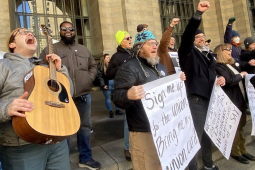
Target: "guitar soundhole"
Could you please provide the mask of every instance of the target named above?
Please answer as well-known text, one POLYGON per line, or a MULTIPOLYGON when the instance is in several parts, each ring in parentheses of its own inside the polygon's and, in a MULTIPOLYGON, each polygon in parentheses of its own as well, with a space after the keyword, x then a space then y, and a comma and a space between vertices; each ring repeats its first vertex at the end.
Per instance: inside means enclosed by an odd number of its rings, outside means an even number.
POLYGON ((48 86, 50 90, 52 90, 54 92, 58 92, 59 91, 59 87, 58 83, 54 80, 49 80, 47 83, 48 86))

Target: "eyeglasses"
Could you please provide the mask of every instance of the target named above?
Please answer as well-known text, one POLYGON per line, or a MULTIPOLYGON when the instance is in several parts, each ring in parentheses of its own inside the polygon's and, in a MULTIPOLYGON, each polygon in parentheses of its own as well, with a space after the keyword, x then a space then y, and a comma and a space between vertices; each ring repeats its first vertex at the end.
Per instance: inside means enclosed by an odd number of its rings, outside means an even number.
POLYGON ((232 49, 230 48, 226 48, 221 51, 227 50, 228 51, 232 51, 232 49))
POLYGON ((60 27, 61 31, 67 31, 67 29, 72 32, 76 29, 73 27, 67 27, 69 28, 65 27, 61 27, 61 29, 60 27))
POLYGON ((19 29, 16 33, 12 35, 10 39, 9 44, 13 42, 15 38, 18 33, 22 35, 32 34, 34 37, 34 33, 30 32, 32 31, 27 30, 23 30, 19 29))
POLYGON ((195 36, 195 38, 202 39, 202 38, 205 39, 207 37, 205 36, 195 36))
POLYGON ((126 38, 125 38, 128 42, 131 38, 132 41, 132 37, 131 36, 126 38))
POLYGON ((146 44, 147 44, 151 47, 155 45, 158 46, 159 43, 157 42, 146 42, 146 44))

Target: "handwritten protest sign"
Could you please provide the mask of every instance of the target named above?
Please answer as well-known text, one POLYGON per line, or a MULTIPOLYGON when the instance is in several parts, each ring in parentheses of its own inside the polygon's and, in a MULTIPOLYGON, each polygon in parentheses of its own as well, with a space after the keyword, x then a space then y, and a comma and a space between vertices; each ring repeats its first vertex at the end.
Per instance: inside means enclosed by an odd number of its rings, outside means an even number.
POLYGON ((179 79, 181 73, 170 76, 168 76, 146 84, 142 86, 146 92, 146 96, 142 100, 144 108, 149 120, 154 142, 163 170, 183 170, 194 156, 198 150, 199 150, 200 146, 193 122, 189 107, 189 104, 186 95, 186 91, 185 87, 184 82, 179 79))
POLYGON ((206 132, 216 146, 221 152, 225 157, 227 159, 229 159, 230 154, 233 142, 236 132, 240 119, 242 113, 240 111, 232 102, 222 89, 221 87, 215 84, 212 93, 209 106, 207 113, 206 123, 204 128, 206 132))
POLYGON ((249 103, 250 110, 252 117, 251 115, 252 119, 252 130, 251 135, 255 135, 255 90, 253 85, 251 84, 250 80, 254 75, 255 77, 255 74, 248 74, 246 77, 245 81, 246 89, 247 94, 249 103))
POLYGON ((179 63, 178 53, 176 52, 169 52, 169 54, 173 62, 175 69, 176 73, 179 72, 181 72, 181 69, 179 63))

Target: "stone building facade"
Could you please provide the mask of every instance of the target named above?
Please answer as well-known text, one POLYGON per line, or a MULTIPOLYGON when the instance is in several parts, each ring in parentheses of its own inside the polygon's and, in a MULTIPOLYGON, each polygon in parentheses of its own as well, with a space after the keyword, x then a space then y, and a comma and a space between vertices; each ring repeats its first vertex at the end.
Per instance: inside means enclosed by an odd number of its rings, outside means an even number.
MULTIPOLYGON (((161 10, 163 1, 166 5, 182 3, 176 0, 113 0, 75 0, 80 6, 79 10, 84 14, 84 10, 88 9, 88 16, 77 14, 75 13, 69 17, 71 21, 76 23, 78 32, 83 32, 77 36, 77 41, 89 46, 95 59, 99 57, 104 53, 113 54, 116 50, 117 44, 115 38, 115 33, 119 30, 124 30, 129 32, 134 38, 136 34, 136 28, 138 24, 145 24, 149 25, 149 29, 153 32, 158 41, 159 41, 165 28, 164 28, 161 10), (77 27, 86 27, 86 21, 89 21, 90 28, 79 31, 77 27), (82 26, 78 26, 79 22, 81 22, 82 26)), ((209 0, 211 7, 203 16, 203 21, 200 28, 205 32, 207 38, 212 40, 211 44, 212 48, 221 43, 223 43, 223 37, 226 25, 230 17, 236 17, 236 21, 232 27, 240 33, 242 42, 246 37, 251 36, 252 32, 251 14, 249 12, 250 0, 209 0)), ((9 32, 17 27, 17 16, 20 14, 15 10, 17 3, 32 2, 36 0, 0 0, 1 7, 0 14, 0 37, 2 42, 0 44, 0 50, 7 51, 6 43, 6 39, 9 32)), ((56 18, 61 21, 56 22, 49 20, 57 29, 59 22, 68 18, 69 12, 67 8, 69 4, 71 10, 77 10, 76 6, 69 3, 65 3, 66 13, 54 15, 54 12, 50 15, 37 13, 36 16, 43 17, 47 22, 47 17, 56 18)), ((60 4, 68 0, 50 0, 49 3, 55 3, 56 8, 62 9, 60 4)), ((189 1, 193 6, 193 14, 199 1, 200 0, 184 0, 185 1, 189 1)), ((41 33, 36 32, 37 39, 42 39, 41 33)), ((181 37, 181 31, 175 33, 180 40, 181 37)), ((183 22, 181 26, 185 28, 185 22, 183 22)), ((59 38, 56 31, 55 38, 59 38)), ((29 15, 33 17, 33 13, 29 15)))

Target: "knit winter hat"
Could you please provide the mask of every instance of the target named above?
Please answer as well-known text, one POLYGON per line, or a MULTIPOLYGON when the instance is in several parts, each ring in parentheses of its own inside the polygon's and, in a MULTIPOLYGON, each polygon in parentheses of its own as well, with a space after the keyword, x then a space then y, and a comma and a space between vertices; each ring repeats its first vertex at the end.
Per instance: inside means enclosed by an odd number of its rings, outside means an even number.
POLYGON ((250 45, 253 43, 255 43, 255 38, 253 37, 249 37, 245 39, 244 42, 244 43, 246 50, 249 46, 250 45))
POLYGON ((126 31, 118 31, 115 36, 116 38, 116 42, 117 40, 118 45, 120 45, 126 35, 131 35, 126 31))
POLYGON ((137 55, 140 49, 143 45, 143 44, 149 40, 153 40, 152 39, 156 40, 155 36, 153 35, 151 31, 147 30, 147 28, 145 28, 135 36, 135 39, 134 46, 133 46, 135 51, 135 55, 137 55))
POLYGON ((195 34, 196 35, 201 33, 205 34, 204 33, 202 30, 198 29, 197 30, 195 34))
POLYGON ((233 30, 232 31, 232 37, 230 38, 236 37, 234 36, 239 36, 240 38, 240 35, 237 31, 233 30))

